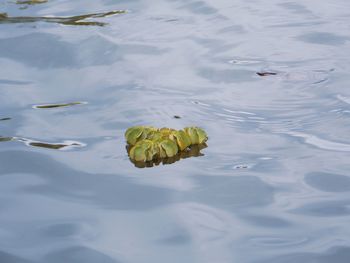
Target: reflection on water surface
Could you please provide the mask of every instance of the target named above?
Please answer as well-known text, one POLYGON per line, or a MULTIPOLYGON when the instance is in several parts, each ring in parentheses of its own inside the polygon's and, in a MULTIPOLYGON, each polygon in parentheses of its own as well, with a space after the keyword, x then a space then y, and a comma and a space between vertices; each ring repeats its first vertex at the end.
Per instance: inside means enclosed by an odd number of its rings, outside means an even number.
POLYGON ((110 16, 118 14, 123 14, 127 12, 123 10, 115 10, 117 11, 112 11, 101 13, 95 13, 75 16, 65 17, 44 16, 40 17, 22 16, 12 17, 5 13, 0 13, 0 24, 24 23, 45 22, 52 23, 56 23, 64 25, 87 26, 103 26, 107 24, 107 23, 95 21, 83 21, 90 18, 101 18, 110 16))

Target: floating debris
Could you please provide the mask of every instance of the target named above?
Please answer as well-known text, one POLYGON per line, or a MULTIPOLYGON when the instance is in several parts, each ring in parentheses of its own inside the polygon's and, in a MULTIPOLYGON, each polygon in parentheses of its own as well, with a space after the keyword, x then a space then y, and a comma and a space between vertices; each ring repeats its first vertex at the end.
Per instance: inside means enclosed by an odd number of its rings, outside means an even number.
POLYGON ((101 18, 119 14, 123 14, 127 12, 124 10, 118 10, 114 11, 100 13, 95 13, 83 15, 66 17, 52 17, 47 16, 39 17, 23 16, 11 17, 6 14, 8 13, 0 13, 0 24, 19 23, 28 23, 41 22, 56 23, 66 25, 74 25, 97 26, 103 26, 107 24, 107 23, 95 21, 83 21, 90 18, 101 18))
POLYGON ((256 74, 260 76, 268 76, 277 75, 277 73, 275 72, 257 72, 256 74))
POLYGON ((68 148, 83 147, 84 145, 80 143, 76 142, 66 141, 63 143, 48 143, 32 141, 27 143, 30 147, 31 146, 43 148, 61 150, 67 150, 68 148))
POLYGON ((34 105, 33 108, 36 109, 48 109, 55 108, 66 107, 78 105, 87 104, 87 102, 72 102, 68 103, 54 104, 48 104, 34 105))
POLYGON ((247 165, 241 164, 240 165, 236 165, 235 164, 234 169, 247 169, 250 167, 247 165))
POLYGON ((11 141, 15 138, 11 137, 4 137, 0 136, 0 142, 4 142, 11 141))
POLYGON ((20 9, 26 9, 30 6, 40 4, 46 3, 49 1, 47 0, 21 0, 23 1, 19 0, 15 2, 17 3, 15 4, 20 5, 20 9))
POLYGON ((176 119, 180 119, 181 117, 177 115, 172 116, 176 119))
POLYGON ((15 2, 17 3, 15 4, 24 5, 30 5, 41 4, 46 3, 49 1, 47 0, 19 0, 15 2))
POLYGON ((258 60, 248 60, 238 59, 234 59, 227 62, 231 64, 242 65, 244 65, 257 64, 262 62, 258 60))
POLYGON ((167 128, 158 129, 150 126, 136 126, 128 129, 125 133, 125 137, 128 144, 128 152, 130 159, 134 162, 156 162, 175 157, 182 152, 188 151, 191 147, 191 146, 205 144, 208 138, 207 135, 203 129, 196 127, 187 127, 182 130, 178 130, 167 128))
POLYGON ((4 121, 11 120, 11 118, 7 117, 5 118, 0 118, 0 121, 4 121))
POLYGON ((27 145, 30 146, 44 148, 58 150, 68 150, 74 148, 87 146, 85 144, 75 141, 64 141, 61 143, 53 143, 38 141, 33 140, 25 138, 15 137, 14 136, 12 140, 23 142, 27 145))
POLYGON ((21 137, 4 137, 0 136, 0 142, 16 141, 21 142, 29 146, 44 148, 58 150, 69 150, 73 148, 82 147, 86 146, 87 145, 76 141, 64 141, 60 143, 53 143, 38 141, 25 138, 21 137))
POLYGON ((53 144, 38 142, 30 142, 28 143, 30 146, 46 148, 51 149, 60 149, 65 147, 68 145, 62 144, 53 144))

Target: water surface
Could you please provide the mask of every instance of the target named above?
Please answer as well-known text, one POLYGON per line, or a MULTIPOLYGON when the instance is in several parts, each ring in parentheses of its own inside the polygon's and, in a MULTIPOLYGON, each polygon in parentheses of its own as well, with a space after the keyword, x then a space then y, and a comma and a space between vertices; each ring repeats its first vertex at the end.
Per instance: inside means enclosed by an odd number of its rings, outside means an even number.
POLYGON ((16 23, 2 22, 0 27, 0 263, 84 263, 194 262, 291 263, 297 262, 344 263, 350 262, 350 132, 350 76, 350 3, 344 0, 337 0, 326 3, 314 0, 300 1, 217 1, 167 0, 161 1, 54 0, 39 4, 17 4, 13 1, 0 1, 0 12, 16 19, 16 23), (123 136, 125 129, 134 125, 168 126, 178 129, 191 125, 203 127, 209 135, 208 147, 202 150, 203 155, 149 168, 138 168, 128 159, 123 136), (117 10, 127 11, 109 16, 87 17, 89 24, 57 23, 63 18, 106 13, 117 10), (30 21, 19 17, 40 17, 30 21), (49 17, 61 18, 53 22, 49 17))

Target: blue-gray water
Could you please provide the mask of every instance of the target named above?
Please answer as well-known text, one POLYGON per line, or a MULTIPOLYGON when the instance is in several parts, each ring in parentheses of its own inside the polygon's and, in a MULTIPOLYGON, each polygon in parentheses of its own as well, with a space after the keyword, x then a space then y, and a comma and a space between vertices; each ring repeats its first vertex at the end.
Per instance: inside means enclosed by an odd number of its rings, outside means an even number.
POLYGON ((0 156, 0 263, 145 263, 149 262, 188 263, 290 263, 299 262, 322 263, 350 263, 350 34, 350 2, 345 0, 324 1, 310 0, 287 1, 171 0, 156 1, 142 0, 52 0, 47 3, 22 7, 11 1, 0 1, 0 12, 13 16, 71 16, 116 10, 128 10, 125 14, 87 20, 109 23, 105 26, 67 25, 42 21, 31 23, 0 23, 0 120, 0 156), (204 149, 202 157, 184 159, 172 164, 143 169, 137 168, 129 161, 125 148, 124 131, 132 125, 149 125, 180 128, 190 125, 202 126, 209 134, 208 148, 204 149), (60 150, 31 146, 31 142, 74 144, 60 150), (68 103, 78 101, 85 103, 68 107, 45 109, 33 106, 54 103, 68 103), (260 76, 256 72, 274 72, 278 75, 260 76))

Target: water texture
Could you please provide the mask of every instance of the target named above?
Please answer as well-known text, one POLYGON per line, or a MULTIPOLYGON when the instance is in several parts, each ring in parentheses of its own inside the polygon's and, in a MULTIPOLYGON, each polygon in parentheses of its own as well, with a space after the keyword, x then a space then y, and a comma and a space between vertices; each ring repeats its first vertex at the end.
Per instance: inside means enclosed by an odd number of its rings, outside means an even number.
POLYGON ((350 88, 350 2, 343 0, 326 1, 306 0, 301 1, 181 0, 145 1, 86 0, 18 1, 0 1, 0 151, 0 263, 139 263, 143 262, 194 263, 290 263, 299 262, 322 263, 350 263, 350 88), (125 129, 134 125, 168 126, 177 129, 192 125, 204 128, 209 136, 208 147, 192 157, 144 168, 136 167, 128 158, 123 136, 125 129), (71 17, 79 19, 66 23, 71 17))

